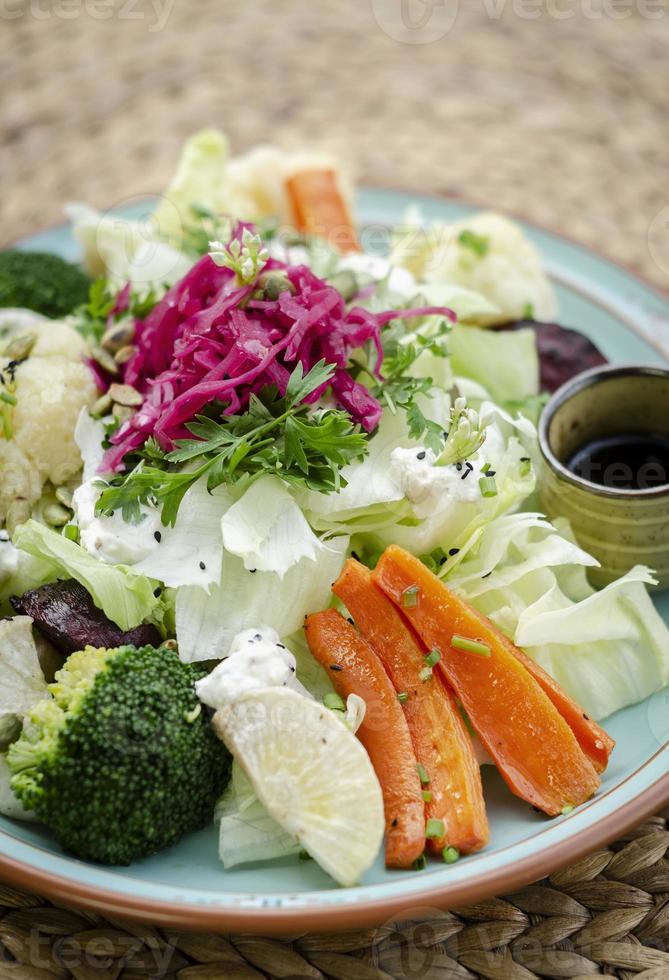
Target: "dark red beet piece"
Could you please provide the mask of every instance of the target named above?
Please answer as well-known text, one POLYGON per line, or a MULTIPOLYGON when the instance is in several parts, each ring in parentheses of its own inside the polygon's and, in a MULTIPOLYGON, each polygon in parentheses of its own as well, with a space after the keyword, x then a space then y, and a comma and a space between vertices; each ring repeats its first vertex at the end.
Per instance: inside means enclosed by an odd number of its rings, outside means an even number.
POLYGON ((90 595, 82 585, 73 579, 45 585, 27 592, 23 596, 10 598, 12 606, 17 613, 32 617, 35 626, 51 643, 61 653, 68 655, 89 645, 99 648, 114 648, 124 645, 144 646, 148 645, 157 646, 162 642, 158 629, 150 625, 142 625, 125 633, 96 607, 90 595))
POLYGON ((563 327, 556 323, 544 323, 531 320, 520 320, 508 325, 504 329, 518 330, 524 328, 529 328, 535 331, 540 362, 540 380, 541 390, 553 393, 563 384, 581 372, 607 363, 607 359, 590 339, 578 331, 563 327))

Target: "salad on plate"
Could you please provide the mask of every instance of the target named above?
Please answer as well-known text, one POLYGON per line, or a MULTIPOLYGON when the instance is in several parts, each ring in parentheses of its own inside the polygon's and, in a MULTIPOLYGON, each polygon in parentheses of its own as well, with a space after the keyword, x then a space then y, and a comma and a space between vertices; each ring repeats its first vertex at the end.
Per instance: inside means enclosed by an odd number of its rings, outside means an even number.
POLYGON ((566 521, 548 522, 536 505, 537 421, 549 392, 603 356, 582 334, 558 325, 556 299, 535 248, 516 224, 493 212, 427 228, 411 213, 381 253, 355 224, 349 183, 336 162, 317 153, 288 153, 268 146, 234 158, 222 133, 208 129, 187 141, 175 176, 146 223, 72 204, 67 210, 83 254, 82 269, 43 253, 0 252, 0 670, 0 814, 44 824, 65 851, 83 860, 121 866, 140 860, 215 821, 223 868, 278 859, 313 859, 341 886, 358 883, 383 847, 388 868, 419 869, 435 859, 450 864, 486 847, 491 834, 479 768, 494 764, 512 793, 552 819, 568 814, 595 796, 614 747, 604 719, 669 684, 669 634, 649 595, 653 571, 640 566, 598 592, 587 581, 596 561, 577 544, 566 521))

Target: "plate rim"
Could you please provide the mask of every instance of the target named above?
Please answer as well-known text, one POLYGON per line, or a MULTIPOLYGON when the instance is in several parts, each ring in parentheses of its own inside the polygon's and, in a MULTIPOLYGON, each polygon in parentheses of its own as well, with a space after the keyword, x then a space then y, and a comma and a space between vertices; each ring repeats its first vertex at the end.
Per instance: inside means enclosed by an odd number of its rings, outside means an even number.
MULTIPOLYGON (((460 882, 443 881, 431 886, 427 883, 418 895, 407 896, 400 888, 395 895, 357 900, 350 904, 334 900, 331 904, 309 906, 307 893, 303 904, 281 908, 244 907, 240 905, 214 906, 138 896, 85 883, 18 860, 6 853, 0 853, 0 876, 10 884, 61 902, 66 901, 109 916, 120 916, 136 921, 195 931, 244 931, 270 935, 283 935, 306 931, 336 931, 358 927, 375 927, 406 910, 408 904, 450 908, 510 892, 546 876, 617 838, 669 803, 669 774, 668 770, 625 803, 573 835, 556 842, 552 847, 491 869, 483 877, 475 875, 460 882)), ((669 292, 621 262, 560 232, 506 209, 505 214, 578 250, 594 256, 636 282, 663 303, 669 303, 669 292)), ((489 209, 490 205, 448 193, 425 193, 380 182, 373 185, 362 184, 359 191, 388 192, 419 201, 450 202, 468 207, 489 209)), ((669 742, 662 747, 611 790, 616 790, 640 774, 668 749, 669 742)), ((5 247, 19 247, 37 235, 70 227, 68 222, 60 222, 26 236, 5 247)), ((625 327, 648 343, 653 341, 645 332, 626 322, 625 327)), ((11 835, 0 829, 0 838, 13 839, 11 835)))

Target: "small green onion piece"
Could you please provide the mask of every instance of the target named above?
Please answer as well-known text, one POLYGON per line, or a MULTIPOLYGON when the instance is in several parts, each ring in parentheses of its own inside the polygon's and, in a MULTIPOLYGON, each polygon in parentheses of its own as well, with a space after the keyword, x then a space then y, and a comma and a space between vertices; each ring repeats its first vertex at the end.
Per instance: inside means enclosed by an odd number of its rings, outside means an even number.
POLYGON ((422 682, 426 682, 432 678, 433 672, 432 667, 427 666, 419 672, 419 678, 422 682))
POLYGON ((420 781, 422 785, 429 785, 431 781, 429 776, 426 770, 422 764, 418 762, 417 769, 420 781))
POLYGON ((485 657, 490 657, 492 653, 490 646, 482 642, 470 639, 456 634, 451 638, 451 647, 485 657))
POLYGON ((406 692, 401 692, 397 694, 398 701, 401 703, 405 703, 409 698, 409 694, 406 692))
POLYGON ((427 790, 423 790, 422 793, 423 802, 428 803, 432 802, 433 796, 431 791, 427 790))
POLYGON ((490 462, 486 462, 481 468, 481 472, 484 474, 487 474, 491 467, 491 466, 490 462))
POLYGON ((346 705, 340 696, 335 693, 327 693, 323 700, 324 706, 330 710, 344 712, 346 711, 346 705))
POLYGON ((498 492, 495 478, 493 477, 484 476, 479 479, 479 486, 481 493, 484 498, 491 498, 496 496, 498 492))
POLYGON ((448 846, 442 851, 442 856, 445 863, 450 864, 454 863, 458 861, 460 857, 460 853, 458 849, 452 846, 448 846))
POLYGON ((570 804, 566 804, 562 809, 561 813, 566 816, 567 815, 574 811, 574 806, 570 804))
POLYGON ((424 658, 428 666, 433 667, 438 663, 441 658, 441 655, 439 650, 435 648, 424 658))
POLYGON ((417 585, 412 585, 403 591, 401 598, 401 604, 403 608, 412 608, 416 606, 418 602, 419 588, 417 585))
POLYGON ((532 464, 531 459, 527 458, 520 459, 520 474, 521 478, 527 477, 530 473, 532 469, 532 464))
POLYGON ((427 866, 427 859, 424 853, 420 857, 415 860, 413 866, 413 870, 418 871, 424 870, 427 866))
POLYGON ((6 391, 0 391, 0 399, 4 402, 9 405, 15 406, 17 404, 17 400, 16 396, 6 391))
POLYGON ((425 835, 427 839, 432 839, 437 840, 443 837, 445 833, 445 826, 443 820, 437 819, 429 819, 426 824, 425 835))
POLYGON ((79 542, 79 529, 76 525, 72 524, 68 524, 62 528, 62 532, 63 536, 70 541, 79 542))

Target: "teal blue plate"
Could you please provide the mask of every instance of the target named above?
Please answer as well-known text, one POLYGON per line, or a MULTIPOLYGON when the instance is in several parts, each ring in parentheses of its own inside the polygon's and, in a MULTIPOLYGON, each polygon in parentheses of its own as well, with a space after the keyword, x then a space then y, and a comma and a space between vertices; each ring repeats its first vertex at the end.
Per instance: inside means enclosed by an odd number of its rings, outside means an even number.
MULTIPOLYGON (((469 903, 512 890, 544 876, 618 836, 669 802, 669 689, 608 719, 605 727, 618 742, 598 796, 566 817, 548 821, 510 794, 494 770, 484 768, 485 792, 492 830, 491 844, 481 853, 448 866, 435 862, 420 873, 387 872, 380 858, 359 887, 341 890, 313 863, 290 860, 226 871, 218 863, 216 833, 213 827, 189 837, 170 850, 127 868, 106 868, 80 862, 61 852, 48 833, 37 826, 0 819, 0 876, 17 885, 67 903, 161 924, 206 930, 243 930, 264 934, 380 925, 391 918, 469 903)), ((527 227, 558 290, 561 322, 589 334, 613 362, 659 363, 669 360, 669 301, 630 273, 579 246, 546 231, 527 227)), ((424 219, 457 219, 474 211, 470 205, 444 200, 370 188, 360 194, 359 209, 364 226, 363 238, 370 249, 382 249, 389 227, 401 220, 408 204, 419 204, 424 219)), ((74 258, 78 252, 68 226, 59 226, 22 242, 22 247, 52 251, 74 258)), ((669 592, 655 598, 662 615, 669 621, 669 592)), ((134 204, 133 217, 149 206, 134 204)))

